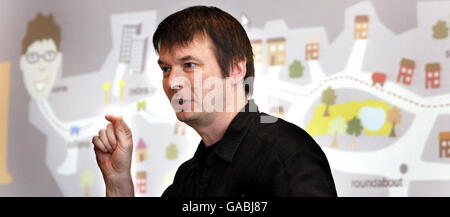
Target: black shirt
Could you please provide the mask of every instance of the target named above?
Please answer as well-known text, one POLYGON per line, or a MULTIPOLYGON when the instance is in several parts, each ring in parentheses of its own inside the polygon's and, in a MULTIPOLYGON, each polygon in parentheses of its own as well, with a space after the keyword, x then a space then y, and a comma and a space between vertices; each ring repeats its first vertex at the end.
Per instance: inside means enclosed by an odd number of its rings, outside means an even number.
POLYGON ((337 196, 334 182, 326 156, 312 137, 299 127, 283 120, 258 111, 256 104, 251 100, 234 118, 227 129, 222 139, 209 148, 210 155, 202 140, 193 157, 178 168, 172 185, 167 188, 162 195, 163 197, 186 196, 238 197, 247 196, 337 196))

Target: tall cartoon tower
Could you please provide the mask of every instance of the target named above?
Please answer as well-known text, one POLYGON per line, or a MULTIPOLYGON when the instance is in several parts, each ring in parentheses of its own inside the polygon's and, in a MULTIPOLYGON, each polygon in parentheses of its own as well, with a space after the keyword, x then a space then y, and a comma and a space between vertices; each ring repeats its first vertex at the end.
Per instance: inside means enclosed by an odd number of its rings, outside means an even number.
POLYGON ((142 24, 139 22, 129 22, 123 25, 121 45, 119 57, 119 61, 125 63, 129 64, 129 69, 133 72, 143 72, 145 69, 146 55, 147 51, 148 37, 141 35, 142 24))
POLYGON ((354 39, 367 39, 368 37, 369 18, 368 15, 357 15, 356 17, 355 15, 354 26, 354 39))
POLYGON ((131 58, 133 38, 135 35, 139 35, 141 31, 141 23, 139 22, 131 23, 133 22, 129 22, 125 24, 124 23, 122 30, 122 35, 120 53, 120 57, 119 61, 122 62, 129 63, 131 58))

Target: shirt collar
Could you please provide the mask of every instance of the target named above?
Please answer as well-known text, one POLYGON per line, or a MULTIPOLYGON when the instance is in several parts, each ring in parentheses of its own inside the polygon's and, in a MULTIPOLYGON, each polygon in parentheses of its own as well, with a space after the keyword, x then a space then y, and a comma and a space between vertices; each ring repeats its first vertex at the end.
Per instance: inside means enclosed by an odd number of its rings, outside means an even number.
MULTIPOLYGON (((228 127, 221 140, 217 141, 219 142, 215 144, 217 146, 214 151, 214 153, 227 162, 231 162, 236 152, 244 137, 247 133, 249 128, 254 121, 253 120, 259 115, 259 111, 253 99, 250 99, 246 105, 234 118, 228 127)), ((205 151, 205 145, 202 139, 194 155, 193 160, 193 166, 198 168, 200 166, 201 156, 205 151)))

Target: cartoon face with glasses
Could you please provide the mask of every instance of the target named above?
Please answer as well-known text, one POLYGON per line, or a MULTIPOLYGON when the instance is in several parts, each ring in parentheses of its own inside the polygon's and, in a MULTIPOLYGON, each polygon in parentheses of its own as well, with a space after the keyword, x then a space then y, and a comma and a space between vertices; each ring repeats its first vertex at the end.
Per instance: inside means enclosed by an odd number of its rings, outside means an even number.
POLYGON ((25 84, 27 90, 34 100, 40 101, 46 99, 52 88, 56 79, 57 75, 61 68, 62 60, 62 54, 59 50, 59 45, 61 37, 61 31, 59 26, 54 23, 52 15, 44 16, 38 13, 37 17, 28 23, 27 32, 22 42, 22 54, 20 60, 20 67, 22 71, 25 84))

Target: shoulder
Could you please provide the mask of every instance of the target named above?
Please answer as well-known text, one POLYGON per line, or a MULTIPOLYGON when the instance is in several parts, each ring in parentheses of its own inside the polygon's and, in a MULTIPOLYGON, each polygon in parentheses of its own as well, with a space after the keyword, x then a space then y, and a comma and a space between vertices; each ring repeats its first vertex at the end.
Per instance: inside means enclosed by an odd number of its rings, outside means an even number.
POLYGON ((190 159, 182 163, 179 167, 176 173, 176 176, 179 176, 188 170, 192 167, 192 164, 193 158, 190 159))
POLYGON ((258 119, 250 133, 253 136, 257 137, 261 144, 272 150, 272 152, 277 154, 281 160, 287 160, 294 155, 303 153, 314 154, 324 157, 323 151, 313 138, 304 130, 298 126, 282 119, 271 116, 265 113, 261 113, 259 121, 258 119), (268 120, 275 120, 273 121, 266 121, 268 120))

